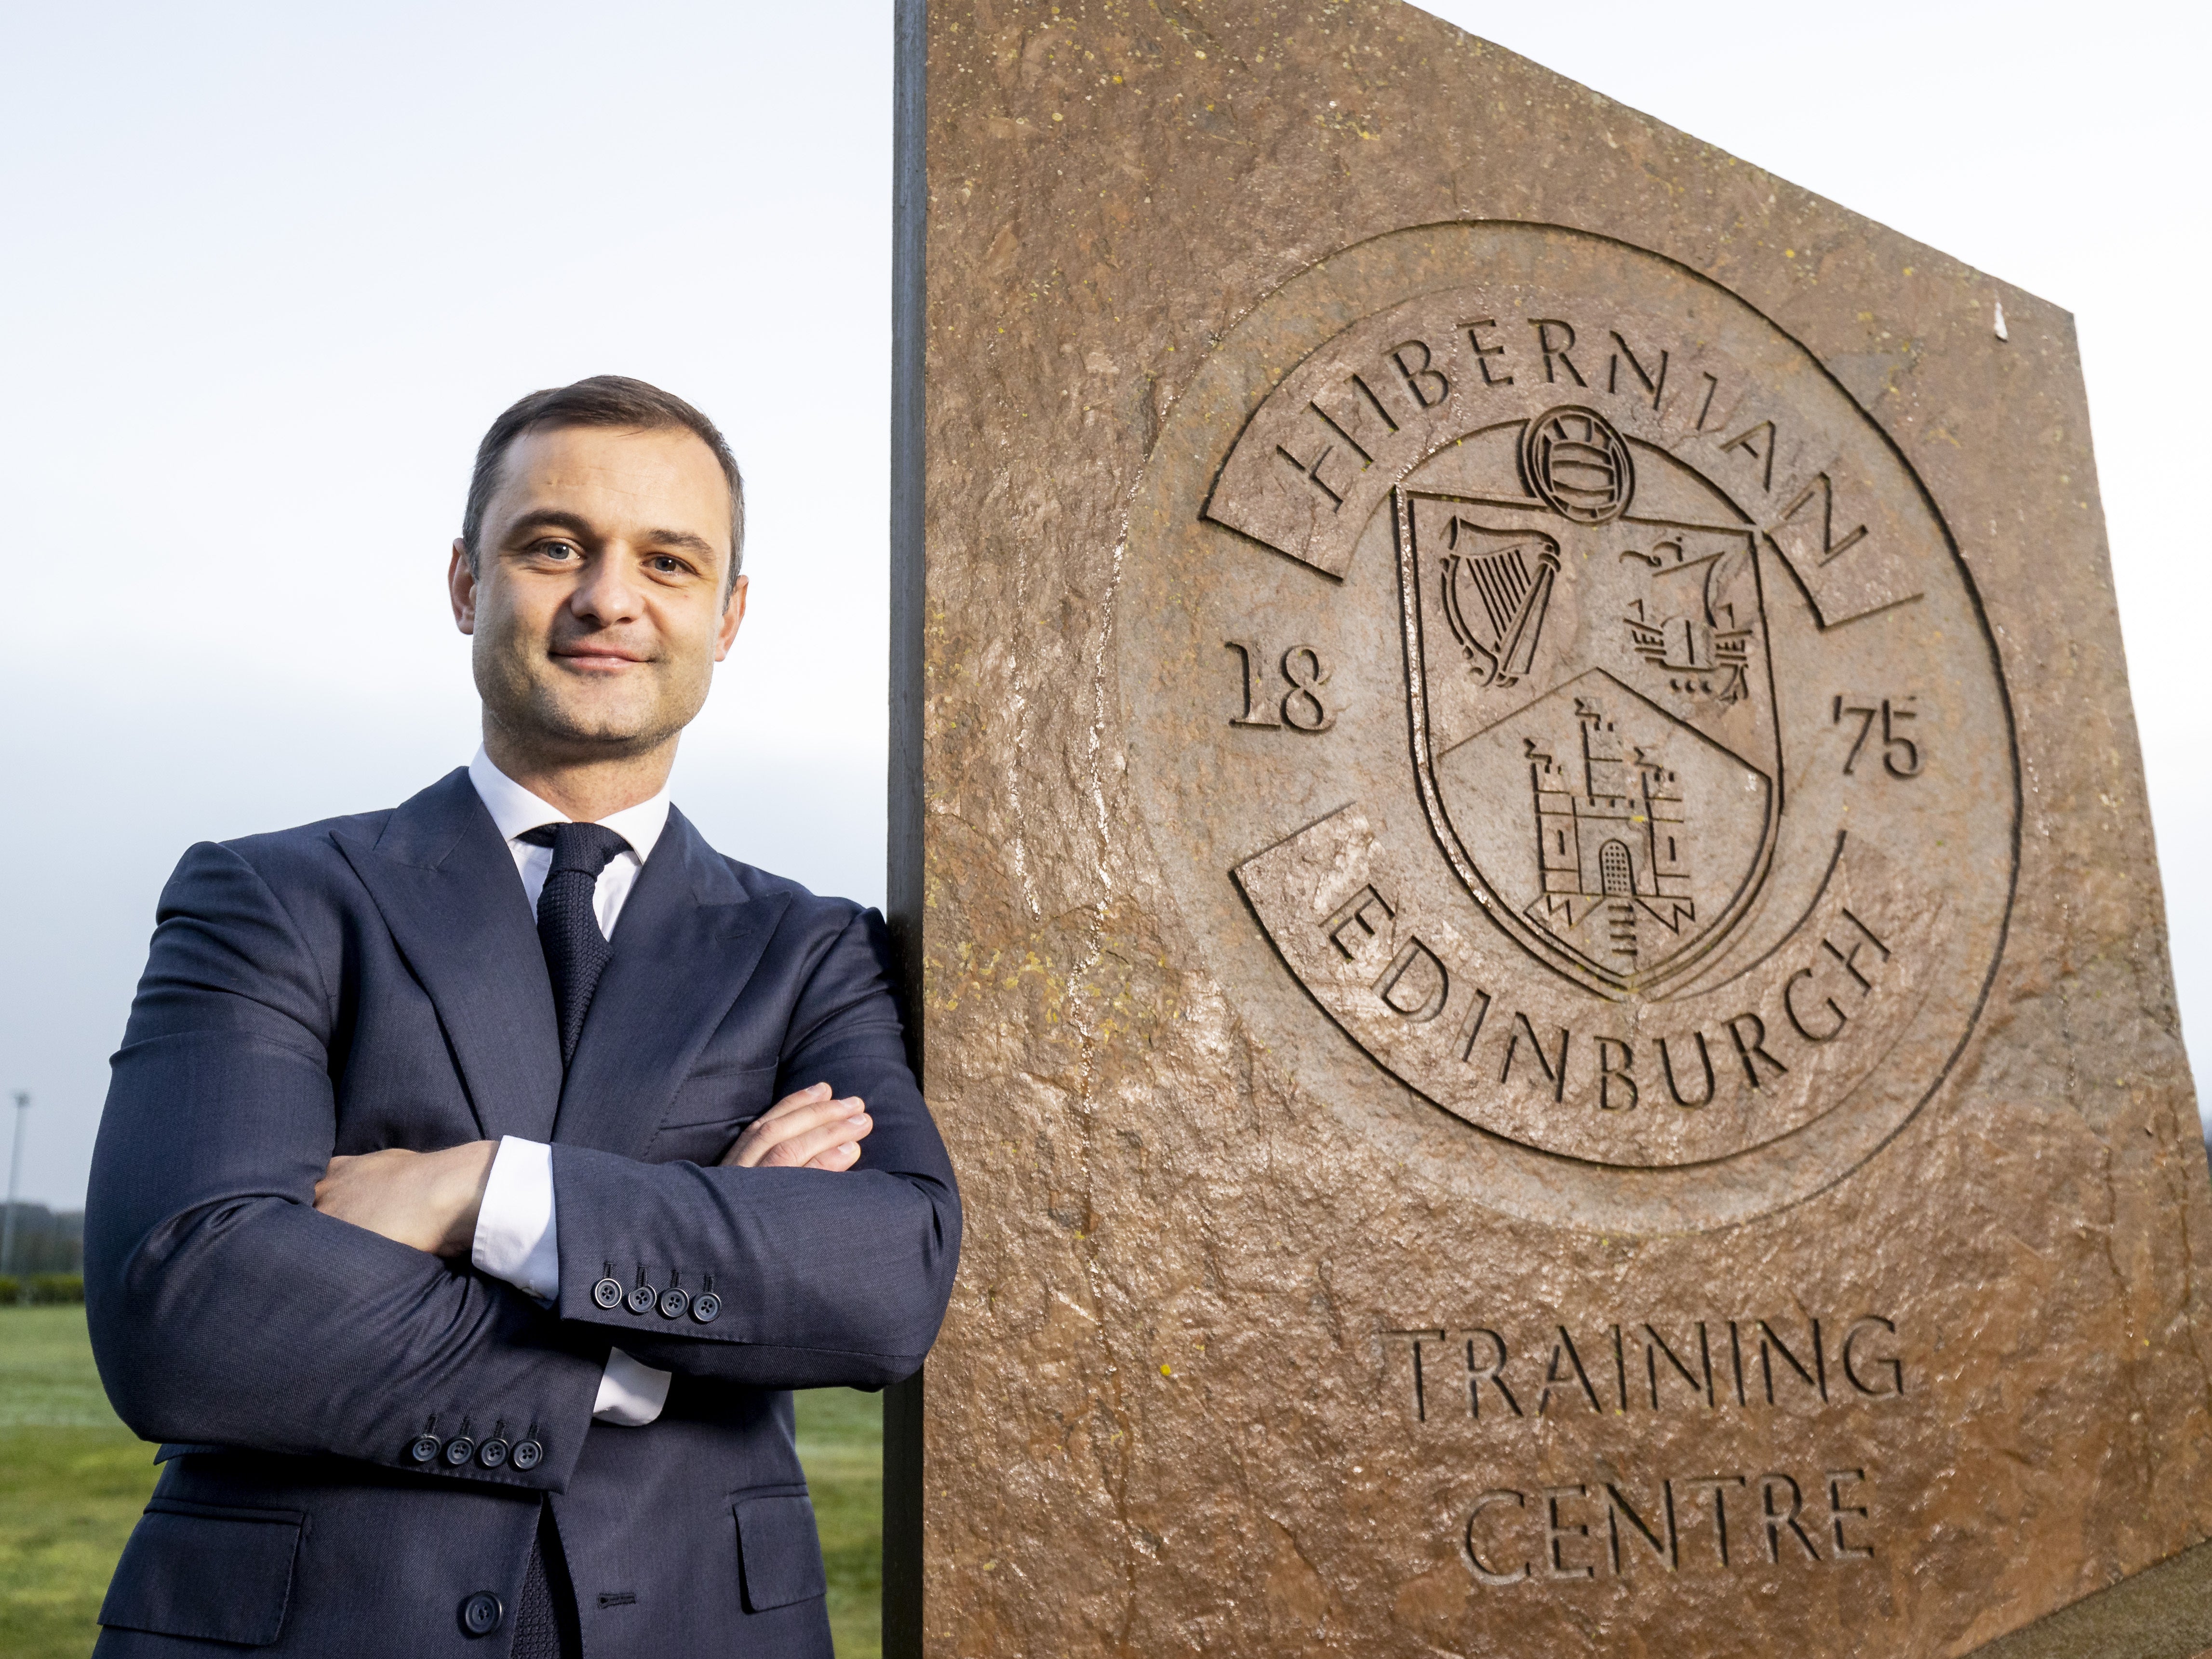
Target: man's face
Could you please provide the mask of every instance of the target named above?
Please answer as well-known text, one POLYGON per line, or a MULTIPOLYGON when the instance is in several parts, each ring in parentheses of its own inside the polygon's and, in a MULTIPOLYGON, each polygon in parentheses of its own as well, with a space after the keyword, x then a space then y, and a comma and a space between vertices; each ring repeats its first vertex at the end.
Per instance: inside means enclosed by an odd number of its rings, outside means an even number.
POLYGON ((673 737, 696 715, 743 619, 746 582, 740 577, 726 605, 723 596, 732 555, 729 488, 713 452, 690 431, 570 427, 528 431, 508 448, 483 522, 477 568, 473 573, 458 541, 448 577, 457 625, 473 637, 472 667, 489 722, 544 761, 573 763, 648 750, 673 737))

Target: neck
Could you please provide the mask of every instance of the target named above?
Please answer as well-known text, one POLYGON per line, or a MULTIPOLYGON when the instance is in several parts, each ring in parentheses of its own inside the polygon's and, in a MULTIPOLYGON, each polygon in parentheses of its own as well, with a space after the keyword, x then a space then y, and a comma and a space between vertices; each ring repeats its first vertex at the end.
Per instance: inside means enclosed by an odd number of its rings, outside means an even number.
POLYGON ((483 731, 484 750, 494 765, 508 778, 578 822, 594 822, 653 798, 665 787, 678 745, 675 734, 647 748, 611 755, 550 752, 521 739, 486 716, 483 731))

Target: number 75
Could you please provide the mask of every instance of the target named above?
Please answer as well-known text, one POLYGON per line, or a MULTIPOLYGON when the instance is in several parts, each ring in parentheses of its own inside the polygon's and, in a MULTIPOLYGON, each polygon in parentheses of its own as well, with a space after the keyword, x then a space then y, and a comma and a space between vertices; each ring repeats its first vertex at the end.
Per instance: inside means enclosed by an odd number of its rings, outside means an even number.
POLYGON ((1917 743, 1898 732, 1899 725, 1917 719, 1913 698, 1881 699, 1876 706, 1848 705, 1840 693, 1833 699, 1832 724, 1844 725, 1847 716, 1858 718, 1861 725, 1841 769, 1845 775, 1852 775, 1880 719, 1881 745, 1881 757, 1884 769, 1893 777, 1905 780, 1920 775, 1923 758, 1917 743))

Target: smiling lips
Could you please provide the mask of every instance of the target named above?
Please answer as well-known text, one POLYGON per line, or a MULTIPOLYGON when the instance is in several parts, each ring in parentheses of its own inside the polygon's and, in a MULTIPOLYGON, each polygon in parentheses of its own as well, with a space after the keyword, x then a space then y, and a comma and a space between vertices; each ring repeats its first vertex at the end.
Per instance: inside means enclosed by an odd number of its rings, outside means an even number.
POLYGON ((554 647, 550 654, 564 664, 586 672, 613 672, 625 665, 648 660, 645 656, 615 645, 596 643, 584 647, 554 647))

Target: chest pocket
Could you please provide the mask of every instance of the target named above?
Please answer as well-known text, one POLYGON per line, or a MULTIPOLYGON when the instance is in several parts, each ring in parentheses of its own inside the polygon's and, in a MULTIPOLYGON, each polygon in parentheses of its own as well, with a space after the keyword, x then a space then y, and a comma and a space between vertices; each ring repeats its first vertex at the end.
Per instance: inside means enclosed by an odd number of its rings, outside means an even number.
POLYGON ((771 1066, 711 1068, 695 1073, 681 1085, 644 1157, 649 1162, 689 1161, 708 1165, 718 1161, 744 1126, 772 1105, 778 1066, 771 1066))

